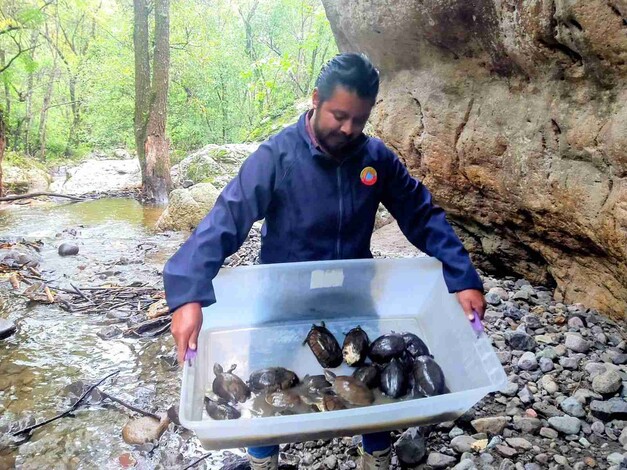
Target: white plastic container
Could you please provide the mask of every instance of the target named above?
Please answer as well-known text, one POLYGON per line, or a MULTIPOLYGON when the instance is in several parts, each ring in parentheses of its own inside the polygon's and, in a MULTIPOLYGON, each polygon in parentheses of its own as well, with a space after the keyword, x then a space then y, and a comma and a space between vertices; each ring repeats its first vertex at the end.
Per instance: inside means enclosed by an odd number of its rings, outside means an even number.
MULTIPOLYGON (((503 388, 507 382, 506 375, 485 334, 476 336, 455 297, 447 292, 440 262, 433 258, 424 258, 330 261, 263 265, 221 270, 214 281, 217 303, 203 310, 204 319, 196 360, 184 366, 179 415, 182 425, 195 432, 206 449, 215 449, 266 445, 354 435, 454 420, 489 393, 503 388), (282 366, 294 371, 300 377, 322 373, 322 369, 308 347, 302 344, 312 324, 324 322, 341 344, 346 331, 359 324, 373 340, 382 333, 410 331, 421 336, 444 373, 451 393, 439 396, 337 411, 295 415, 218 421, 203 417, 204 396, 214 380, 213 363, 219 363, 226 368, 237 363, 236 374, 246 381, 252 371, 265 367, 282 366)), ((344 364, 333 371, 339 375, 351 373, 352 369, 344 364)))

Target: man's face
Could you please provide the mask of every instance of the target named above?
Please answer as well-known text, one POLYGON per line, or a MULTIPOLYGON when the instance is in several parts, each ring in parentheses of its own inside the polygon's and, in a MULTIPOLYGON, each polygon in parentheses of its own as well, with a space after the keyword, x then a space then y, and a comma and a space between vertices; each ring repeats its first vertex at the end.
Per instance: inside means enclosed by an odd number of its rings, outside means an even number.
POLYGON ((328 151, 334 154, 359 137, 362 132, 372 110, 373 104, 371 100, 361 98, 354 92, 348 90, 339 84, 335 89, 333 95, 327 100, 321 103, 318 93, 318 89, 314 89, 313 98, 314 113, 312 120, 313 129, 320 144, 328 151))

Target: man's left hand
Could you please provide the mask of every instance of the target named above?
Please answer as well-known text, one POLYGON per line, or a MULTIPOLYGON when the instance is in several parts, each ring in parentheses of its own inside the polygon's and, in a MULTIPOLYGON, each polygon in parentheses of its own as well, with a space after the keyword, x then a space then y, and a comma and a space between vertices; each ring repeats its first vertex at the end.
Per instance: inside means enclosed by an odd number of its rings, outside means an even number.
POLYGON ((468 289, 456 293, 457 298, 470 322, 474 319, 474 315, 473 310, 479 314, 480 319, 483 319, 486 306, 486 302, 483 294, 481 291, 474 289, 468 289))

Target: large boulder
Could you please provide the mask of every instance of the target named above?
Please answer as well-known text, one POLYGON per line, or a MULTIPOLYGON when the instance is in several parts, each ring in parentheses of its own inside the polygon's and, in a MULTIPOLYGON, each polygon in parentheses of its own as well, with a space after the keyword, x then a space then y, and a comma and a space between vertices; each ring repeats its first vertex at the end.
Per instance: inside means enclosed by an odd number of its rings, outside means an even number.
POLYGON ((52 183, 51 190, 55 192, 78 195, 95 192, 102 193, 135 189, 141 187, 142 182, 140 166, 138 159, 124 159, 118 160, 110 159, 108 160, 88 160, 75 167, 67 169, 65 179, 58 179, 52 183))
POLYGON ((3 164, 3 184, 8 192, 18 194, 47 191, 50 184, 50 177, 44 170, 36 167, 24 168, 7 164, 3 164))
POLYGON ((582 303, 622 318, 627 308, 627 106, 627 3, 623 0, 541 0, 534 2, 503 2, 492 0, 399 0, 392 9, 384 0, 322 0, 341 51, 366 52, 382 73, 381 91, 372 119, 376 131, 404 160, 413 175, 422 179, 445 209, 478 264, 493 273, 522 275, 534 283, 555 284, 557 300, 582 303))
POLYGON ((186 186, 187 184, 210 183, 217 188, 221 189, 236 175, 243 161, 258 148, 259 144, 234 144, 220 145, 210 144, 188 156, 177 165, 173 166, 171 172, 173 184, 177 187, 186 186))
POLYGON ((213 207, 220 193, 211 183, 201 183, 186 189, 175 189, 170 193, 169 204, 157 222, 156 229, 160 231, 172 230, 179 231, 192 231, 213 207))

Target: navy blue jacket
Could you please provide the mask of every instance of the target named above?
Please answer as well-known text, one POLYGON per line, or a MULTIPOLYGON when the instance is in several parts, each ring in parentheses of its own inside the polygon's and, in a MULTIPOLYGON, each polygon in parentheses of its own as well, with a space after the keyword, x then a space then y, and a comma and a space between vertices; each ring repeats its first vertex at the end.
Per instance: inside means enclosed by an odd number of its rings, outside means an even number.
POLYGON ((482 283, 470 260, 467 252, 446 219, 444 211, 432 203, 431 195, 425 186, 411 176, 395 154, 378 139, 363 135, 347 149, 341 163, 327 155, 312 142, 307 131, 305 112, 298 122, 270 138, 245 160, 237 176, 224 188, 214 207, 180 248, 167 262, 164 269, 164 280, 167 302, 171 311, 188 302, 200 302, 204 307, 216 302, 212 282, 226 258, 238 250, 245 240, 254 222, 264 218, 260 263, 273 263, 339 259, 372 258, 370 242, 378 206, 382 202, 396 220, 407 239, 424 252, 442 261, 444 278, 450 293, 466 289, 483 289, 482 283))

